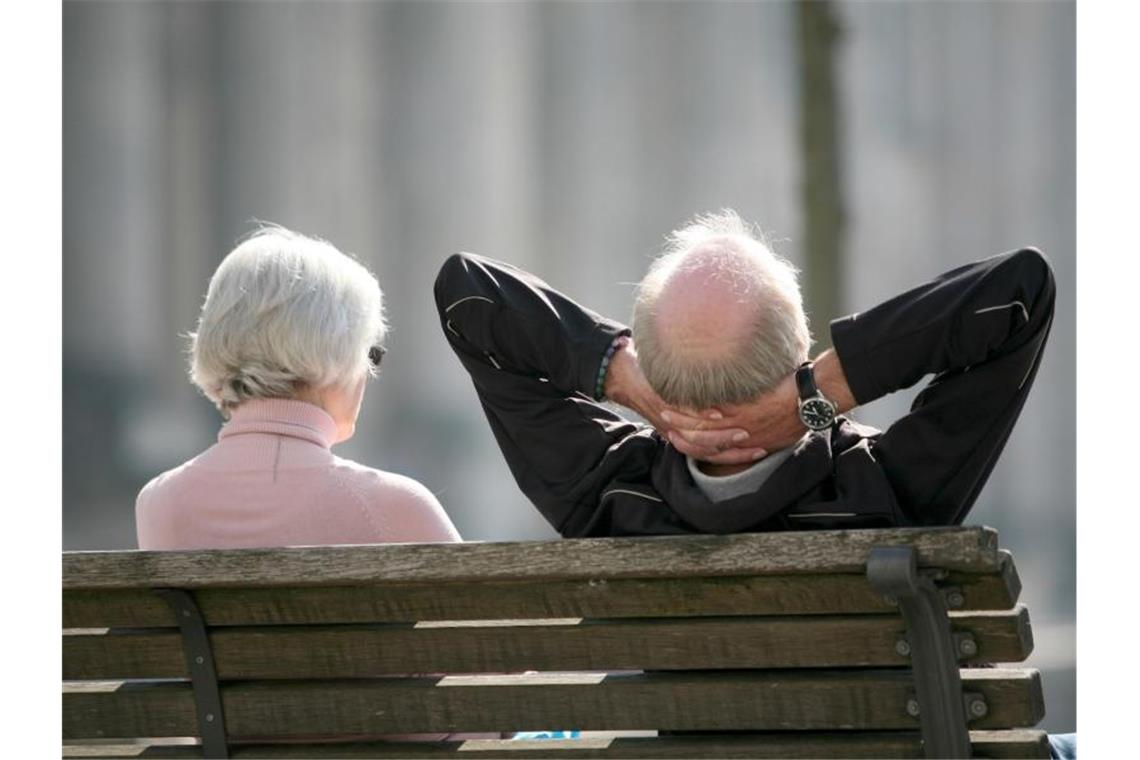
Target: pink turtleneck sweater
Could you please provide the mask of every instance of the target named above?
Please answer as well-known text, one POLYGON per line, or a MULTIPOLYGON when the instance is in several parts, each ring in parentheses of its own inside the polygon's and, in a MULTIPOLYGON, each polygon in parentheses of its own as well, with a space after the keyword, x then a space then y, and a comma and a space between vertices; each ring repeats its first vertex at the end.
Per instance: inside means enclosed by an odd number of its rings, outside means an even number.
POLYGON ((139 549, 152 550, 238 548, 395 542, 446 542, 462 540, 434 494, 412 478, 376 470, 336 456, 329 450, 337 430, 334 421, 323 409, 299 400, 251 400, 238 407, 219 433, 217 444, 184 464, 156 477, 141 490, 135 507, 139 549))

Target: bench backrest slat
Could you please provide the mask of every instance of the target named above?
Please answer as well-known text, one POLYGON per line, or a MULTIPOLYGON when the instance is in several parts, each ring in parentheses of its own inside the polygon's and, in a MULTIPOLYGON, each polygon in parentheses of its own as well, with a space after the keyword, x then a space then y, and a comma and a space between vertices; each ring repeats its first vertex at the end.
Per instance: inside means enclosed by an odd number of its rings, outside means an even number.
MULTIPOLYGON (((650 726, 668 730, 850 730, 913 729, 915 721, 899 708, 914 691, 909 672, 895 669, 858 671, 754 671, 658 673, 634 675, 494 676, 299 682, 235 682, 222 686, 228 732, 234 737, 349 735, 419 732, 530 730, 552 729, 619 730, 650 726)), ((120 688, 71 694, 64 715, 64 737, 117 736, 178 736, 195 733, 194 705, 189 685, 135 683, 120 688)), ((982 694, 994 707, 990 714, 974 723, 973 728, 1033 726, 1043 715, 1036 672, 988 670, 964 671, 964 688, 982 694)))
POLYGON ((396 544, 343 547, 307 547, 284 552, 273 549, 155 552, 77 552, 64 554, 63 589, 130 588, 142 585, 187 588, 234 586, 291 586, 340 584, 522 580, 564 580, 778 574, 861 573, 873 546, 908 545, 916 547, 920 565, 970 572, 997 572, 1001 562, 995 530, 982 527, 959 528, 895 529, 716 536, 679 536, 626 539, 603 538, 562 541, 444 544, 396 544))
MULTIPOLYGON (((447 673, 588 670, 906 666, 909 660, 894 648, 905 633, 896 615, 847 617, 747 617, 597 622, 576 620, 496 623, 418 627, 409 624, 380 626, 302 626, 220 629, 210 635, 219 679, 362 678, 413 673, 447 673)), ((189 673, 178 629, 149 629, 64 635, 64 679, 189 678, 189 673)), ((1032 646, 1028 615, 1022 608, 1010 612, 956 616, 954 630, 971 632, 978 646, 973 661, 1020 662, 1028 656, 1032 646)))
MULTIPOLYGON (((407 622, 450 619, 563 617, 612 618, 714 615, 743 615, 878 614, 895 611, 867 582, 864 574, 826 574, 632 579, 603 579, 547 582, 507 581, 425 584, 375 584, 366 586, 237 588, 198 588, 194 596, 207 621, 213 626, 344 623, 407 622)), ((167 605, 147 587, 64 591, 63 596, 63 626, 67 628, 172 626, 176 623, 167 605)), ((998 573, 950 573, 943 584, 961 590, 964 609, 1011 609, 1021 589, 1013 564, 1005 554, 998 573)))

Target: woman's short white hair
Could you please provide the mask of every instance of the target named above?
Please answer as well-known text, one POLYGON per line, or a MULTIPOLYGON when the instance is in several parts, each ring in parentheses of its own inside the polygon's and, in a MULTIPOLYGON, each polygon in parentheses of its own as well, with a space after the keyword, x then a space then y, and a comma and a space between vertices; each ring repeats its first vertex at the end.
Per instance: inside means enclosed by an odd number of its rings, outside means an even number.
POLYGON ((373 370, 368 357, 369 348, 382 342, 386 332, 381 289, 375 277, 365 267, 324 240, 312 238, 279 226, 263 226, 251 234, 226 256, 211 279, 196 331, 190 335, 191 379, 224 413, 253 398, 292 398, 302 388, 347 387, 373 370))
POLYGON ((718 213, 699 216, 669 236, 663 253, 655 260, 637 288, 632 321, 633 335, 640 365, 650 386, 668 403, 700 409, 749 401, 776 386, 807 359, 811 339, 794 266, 774 253, 757 232, 734 211, 728 208, 718 213), (717 243, 721 253, 714 259, 722 274, 749 300, 755 300, 756 310, 750 336, 732 356, 717 361, 681 355, 662 345, 657 328, 658 298, 669 277, 685 264, 690 253, 717 243))

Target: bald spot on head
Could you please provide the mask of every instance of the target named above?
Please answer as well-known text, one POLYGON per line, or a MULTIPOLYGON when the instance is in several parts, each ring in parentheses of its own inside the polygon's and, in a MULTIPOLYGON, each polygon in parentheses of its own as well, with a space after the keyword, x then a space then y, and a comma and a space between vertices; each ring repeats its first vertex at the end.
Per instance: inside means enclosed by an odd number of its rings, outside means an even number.
POLYGON ((664 350, 687 361, 718 360, 733 356, 751 336, 758 314, 758 296, 753 279, 744 275, 757 264, 748 248, 751 241, 726 236, 707 241, 690 250, 663 281, 656 305, 656 329, 658 340, 664 350))

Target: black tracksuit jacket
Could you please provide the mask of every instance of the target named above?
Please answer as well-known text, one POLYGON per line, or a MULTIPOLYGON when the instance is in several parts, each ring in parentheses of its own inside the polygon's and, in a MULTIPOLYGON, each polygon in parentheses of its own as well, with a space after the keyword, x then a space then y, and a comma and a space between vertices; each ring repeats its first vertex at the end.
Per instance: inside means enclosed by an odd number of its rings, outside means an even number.
POLYGON ((435 297, 444 334, 470 376, 497 441, 521 490, 564 537, 736 532, 960 524, 975 501, 1002 450, 1034 380, 1054 313, 1055 287, 1050 266, 1036 249, 1023 249, 958 267, 864 312, 837 319, 830 324, 832 340, 856 401, 862 405, 934 375, 906 414, 883 432, 841 416, 829 430, 810 433, 756 492, 712 503, 692 481, 684 457, 651 427, 620 416, 593 397, 601 360, 615 337, 630 332, 624 325, 593 313, 529 273, 507 264, 471 254, 455 254, 444 263, 435 284, 435 297))

